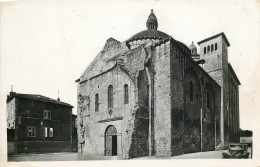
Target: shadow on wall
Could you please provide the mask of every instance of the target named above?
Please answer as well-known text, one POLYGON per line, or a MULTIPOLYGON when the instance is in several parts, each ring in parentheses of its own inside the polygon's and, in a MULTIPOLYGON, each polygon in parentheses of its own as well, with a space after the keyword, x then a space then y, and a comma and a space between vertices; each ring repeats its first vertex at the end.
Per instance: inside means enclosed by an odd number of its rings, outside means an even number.
POLYGON ((139 157, 148 156, 149 154, 149 144, 148 140, 149 124, 149 111, 145 108, 142 107, 137 109, 134 122, 134 127, 131 139, 131 142, 129 152, 129 158, 135 158, 139 157))

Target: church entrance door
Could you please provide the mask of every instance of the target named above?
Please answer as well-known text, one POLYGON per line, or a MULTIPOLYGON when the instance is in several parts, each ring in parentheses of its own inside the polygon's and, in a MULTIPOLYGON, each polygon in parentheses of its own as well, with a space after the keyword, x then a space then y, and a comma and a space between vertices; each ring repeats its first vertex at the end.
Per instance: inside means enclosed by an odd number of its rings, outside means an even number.
POLYGON ((105 132, 105 155, 108 156, 116 156, 117 154, 117 131, 115 127, 111 125, 109 126, 108 126, 105 132))

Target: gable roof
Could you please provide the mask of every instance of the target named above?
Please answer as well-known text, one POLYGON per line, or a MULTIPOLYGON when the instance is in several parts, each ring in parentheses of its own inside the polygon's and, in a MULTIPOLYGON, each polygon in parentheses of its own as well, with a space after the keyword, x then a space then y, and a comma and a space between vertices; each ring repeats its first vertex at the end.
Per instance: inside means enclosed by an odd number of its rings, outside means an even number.
POLYGON ((41 101, 50 103, 62 105, 64 106, 73 107, 73 106, 67 103, 56 100, 42 95, 34 94, 23 94, 14 92, 10 92, 10 95, 8 95, 7 100, 7 102, 11 100, 15 97, 17 97, 29 99, 41 101))

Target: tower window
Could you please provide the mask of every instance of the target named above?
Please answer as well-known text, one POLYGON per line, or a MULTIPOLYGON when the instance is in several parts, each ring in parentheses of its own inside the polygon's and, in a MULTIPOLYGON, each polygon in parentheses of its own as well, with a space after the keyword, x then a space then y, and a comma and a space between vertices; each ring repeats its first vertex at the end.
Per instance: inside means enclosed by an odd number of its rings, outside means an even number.
POLYGON ((96 112, 99 111, 99 95, 97 93, 95 96, 95 110, 96 112))
POLYGON ((124 86, 124 103, 127 104, 129 103, 129 97, 128 86, 126 83, 124 86))
POLYGON ((211 51, 212 53, 214 49, 214 45, 212 43, 211 47, 211 51))
POLYGON ((217 47, 217 43, 215 43, 215 50, 219 49, 217 47))
POLYGON ((204 54, 206 54, 206 47, 204 47, 204 54))
POLYGON ((209 54, 210 50, 210 46, 207 47, 207 51, 209 54))
POLYGON ((113 86, 111 85, 109 85, 108 90, 108 108, 112 108, 113 106, 113 86))
POLYGON ((190 81, 190 101, 193 101, 193 90, 194 92, 193 87, 193 83, 194 82, 190 81))

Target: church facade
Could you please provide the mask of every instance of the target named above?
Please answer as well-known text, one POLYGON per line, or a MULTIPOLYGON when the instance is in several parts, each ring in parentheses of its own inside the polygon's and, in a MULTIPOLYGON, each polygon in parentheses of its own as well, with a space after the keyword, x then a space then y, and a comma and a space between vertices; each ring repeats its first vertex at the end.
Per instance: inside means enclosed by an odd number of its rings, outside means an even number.
POLYGON ((108 39, 103 49, 77 80, 78 88, 77 92, 78 100, 77 116, 78 132, 78 150, 80 154, 101 154, 105 156, 119 156, 126 159, 145 156, 173 156, 188 153, 204 151, 210 151, 222 148, 225 144, 238 139, 239 120, 238 97, 238 89, 239 81, 227 58, 227 47, 230 45, 224 33, 219 34, 199 42, 200 51, 198 55, 196 46, 193 44, 189 47, 168 35, 158 30, 158 21, 152 10, 146 23, 147 29, 136 34, 124 42, 120 42, 112 38, 108 39))

